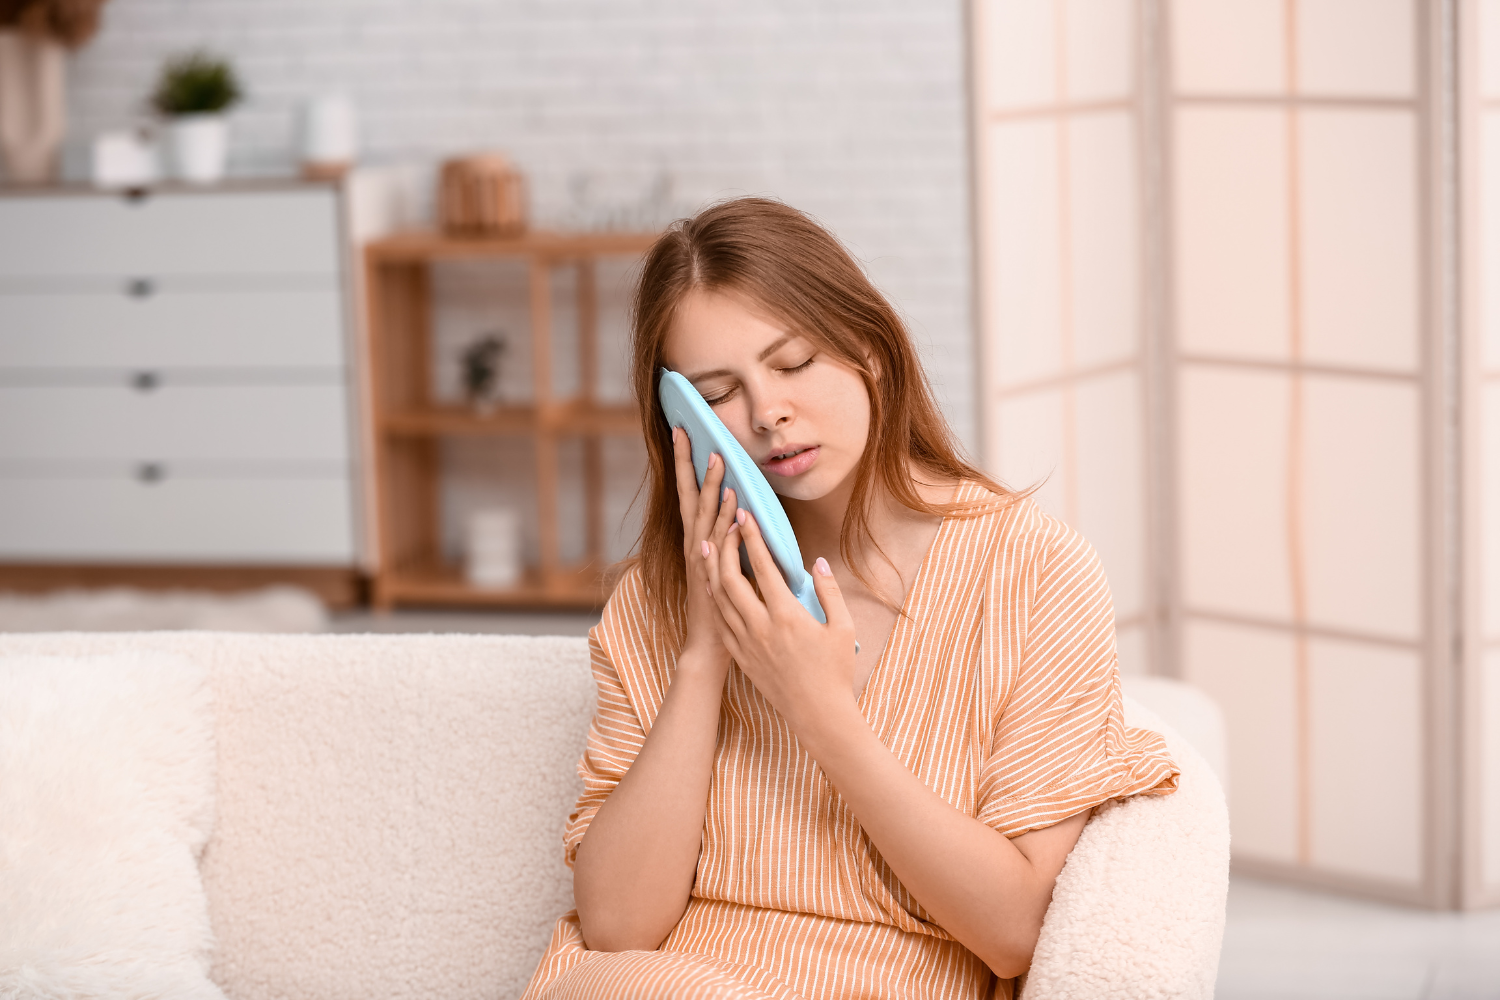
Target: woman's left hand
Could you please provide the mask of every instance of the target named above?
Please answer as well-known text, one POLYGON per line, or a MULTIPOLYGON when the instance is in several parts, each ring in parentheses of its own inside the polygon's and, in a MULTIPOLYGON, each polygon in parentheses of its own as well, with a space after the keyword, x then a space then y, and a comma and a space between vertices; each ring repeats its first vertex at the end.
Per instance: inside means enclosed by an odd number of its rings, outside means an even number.
POLYGON ((812 572, 814 587, 828 622, 820 625, 789 590, 751 514, 740 508, 720 548, 710 544, 707 558, 711 590, 725 624, 720 633, 732 659, 800 736, 808 733, 806 728, 830 717, 830 709, 854 704, 855 640, 853 623, 829 564, 820 556, 812 572), (739 549, 742 536, 764 601, 740 570, 739 549))
POLYGON ((815 760, 903 886, 939 924, 1005 979, 1021 974, 1030 962, 1056 879, 1088 816, 1088 809, 1043 830, 1033 830, 1011 840, 945 800, 884 745, 859 712, 852 685, 855 671, 854 627, 847 606, 825 560, 819 558, 813 572, 814 585, 829 623, 821 626, 789 591, 752 517, 741 509, 716 548, 711 541, 708 555, 709 587, 724 622, 719 633, 732 659, 790 725, 803 749, 815 760), (741 572, 738 551, 742 537, 764 601, 741 572))

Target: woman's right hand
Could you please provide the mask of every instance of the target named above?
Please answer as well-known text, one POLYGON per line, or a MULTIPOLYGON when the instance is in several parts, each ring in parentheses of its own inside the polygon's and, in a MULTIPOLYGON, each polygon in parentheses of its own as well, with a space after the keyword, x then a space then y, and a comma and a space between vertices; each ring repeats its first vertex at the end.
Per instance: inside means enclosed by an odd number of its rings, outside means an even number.
POLYGON ((691 460, 691 446, 685 431, 672 429, 674 460, 684 532, 683 549, 687 583, 687 636, 656 718, 627 772, 601 806, 577 851, 572 878, 581 931, 589 949, 598 951, 655 950, 681 920, 691 896, 701 851, 707 801, 713 772, 724 687, 731 659, 721 637, 722 617, 708 590, 708 567, 703 551, 705 540, 722 547, 736 508, 733 498, 724 506, 719 501, 725 470, 722 456, 713 456, 700 492, 691 460))
POLYGON ((712 543, 716 552, 721 547, 733 519, 737 500, 731 493, 721 500, 724 466, 723 457, 711 454, 702 489, 698 487, 688 435, 682 428, 672 428, 672 434, 677 486, 684 533, 684 556, 687 586, 687 627, 682 659, 700 659, 704 664, 721 672, 727 672, 730 657, 721 638, 722 618, 710 590, 705 543, 712 543))

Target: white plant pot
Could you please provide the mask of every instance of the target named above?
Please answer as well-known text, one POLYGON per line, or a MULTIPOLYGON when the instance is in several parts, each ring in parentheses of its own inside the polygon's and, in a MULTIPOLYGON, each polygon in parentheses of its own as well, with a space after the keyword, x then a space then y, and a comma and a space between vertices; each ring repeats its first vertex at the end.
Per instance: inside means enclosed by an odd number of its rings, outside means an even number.
POLYGON ((189 183, 208 184, 222 180, 226 170, 228 138, 227 120, 224 115, 216 113, 182 115, 171 120, 168 130, 170 157, 174 176, 189 183))

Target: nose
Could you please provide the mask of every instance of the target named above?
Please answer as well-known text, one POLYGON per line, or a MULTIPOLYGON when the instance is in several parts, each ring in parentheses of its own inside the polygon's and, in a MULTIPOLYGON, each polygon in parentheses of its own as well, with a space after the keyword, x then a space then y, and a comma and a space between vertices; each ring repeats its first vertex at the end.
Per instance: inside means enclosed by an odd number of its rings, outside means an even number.
POLYGON ((794 411, 791 401, 784 392, 768 387, 758 387, 752 399, 751 417, 753 428, 757 433, 766 432, 786 425, 793 419, 794 411))

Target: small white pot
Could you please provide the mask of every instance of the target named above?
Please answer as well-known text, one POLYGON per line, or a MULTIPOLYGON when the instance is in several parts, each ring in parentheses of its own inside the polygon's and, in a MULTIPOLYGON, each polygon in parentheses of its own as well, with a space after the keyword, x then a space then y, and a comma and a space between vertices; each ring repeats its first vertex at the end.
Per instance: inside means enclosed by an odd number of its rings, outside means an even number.
POLYGON ((156 145, 144 129, 129 129, 104 132, 95 137, 92 146, 92 180, 95 186, 106 189, 144 188, 157 182, 160 174, 159 160, 156 145))
POLYGON ((227 120, 224 115, 218 113, 185 114, 174 118, 169 122, 168 135, 171 162, 174 176, 189 183, 208 184, 222 180, 226 170, 228 137, 227 120))
POLYGON ((339 176, 351 166, 357 154, 357 124, 354 106, 348 98, 340 94, 329 94, 309 100, 303 107, 302 122, 302 156, 305 173, 314 176, 339 176))

